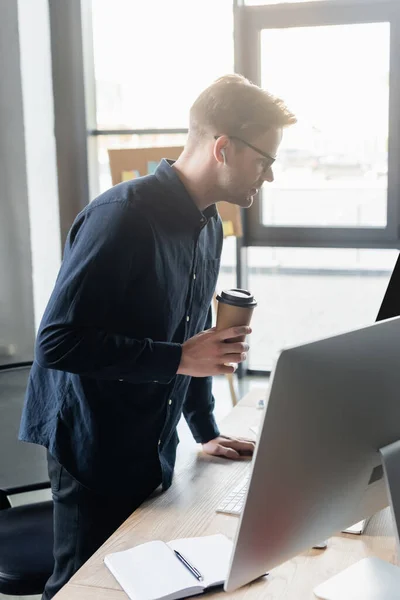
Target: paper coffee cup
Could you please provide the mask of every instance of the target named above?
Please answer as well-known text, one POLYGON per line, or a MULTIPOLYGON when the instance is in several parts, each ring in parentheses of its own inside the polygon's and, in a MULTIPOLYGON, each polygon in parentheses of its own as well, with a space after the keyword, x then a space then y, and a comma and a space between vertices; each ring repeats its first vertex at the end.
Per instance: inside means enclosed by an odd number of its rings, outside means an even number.
MULTIPOLYGON (((258 305, 253 295, 248 291, 243 289, 233 288, 234 289, 224 290, 217 296, 218 303, 216 329, 219 330, 226 329, 235 326, 245 326, 250 324, 254 308, 258 305)), ((246 336, 239 336, 228 341, 231 342, 244 341, 246 336)))

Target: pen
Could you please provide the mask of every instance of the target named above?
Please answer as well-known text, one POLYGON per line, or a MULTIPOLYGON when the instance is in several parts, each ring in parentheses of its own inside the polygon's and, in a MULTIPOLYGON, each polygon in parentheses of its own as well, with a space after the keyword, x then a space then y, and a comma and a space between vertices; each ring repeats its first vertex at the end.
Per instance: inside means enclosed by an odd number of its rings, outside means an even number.
POLYGON ((177 557, 182 563, 199 581, 203 581, 203 577, 199 571, 193 566, 176 550, 174 550, 174 552, 177 557))

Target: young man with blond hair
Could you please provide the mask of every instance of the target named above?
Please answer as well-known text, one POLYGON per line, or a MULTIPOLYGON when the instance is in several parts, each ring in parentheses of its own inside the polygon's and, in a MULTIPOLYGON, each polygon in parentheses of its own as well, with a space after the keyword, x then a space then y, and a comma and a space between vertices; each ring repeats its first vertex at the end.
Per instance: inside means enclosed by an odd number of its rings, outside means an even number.
POLYGON ((211 303, 217 280, 223 238, 222 227, 215 203, 222 200, 247 208, 264 181, 273 181, 272 167, 282 136, 282 129, 296 121, 282 102, 239 75, 228 75, 217 80, 200 95, 191 108, 189 134, 184 151, 175 163, 163 159, 154 174, 115 186, 94 200, 77 216, 68 236, 62 265, 37 335, 35 360, 30 377, 20 431, 20 439, 46 446, 54 505, 54 571, 45 588, 42 600, 49 600, 110 535, 160 484, 165 490, 171 485, 178 441, 176 427, 183 412, 194 437, 206 453, 233 459, 254 449, 251 443, 221 436, 213 415, 212 376, 234 371, 233 365, 245 360, 248 344, 240 342, 225 344, 226 340, 251 332, 247 326, 218 331, 211 327, 211 303))

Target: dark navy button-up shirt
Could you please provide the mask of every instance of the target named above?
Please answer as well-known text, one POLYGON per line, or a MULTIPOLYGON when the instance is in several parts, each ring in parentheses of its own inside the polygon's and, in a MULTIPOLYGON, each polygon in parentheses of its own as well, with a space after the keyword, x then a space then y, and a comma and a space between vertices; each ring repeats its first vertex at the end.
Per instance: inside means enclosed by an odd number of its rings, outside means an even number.
POLYGON ((112 493, 131 493, 141 482, 151 480, 161 465, 162 483, 165 490, 171 484, 178 439, 176 427, 183 412, 196 441, 205 443, 219 434, 213 415, 214 401, 211 390, 211 378, 192 378, 176 374, 180 362, 183 342, 211 325, 211 302, 218 275, 223 236, 221 222, 214 204, 202 213, 189 195, 170 162, 163 160, 154 174, 117 185, 97 198, 78 215, 69 233, 61 268, 38 332, 34 364, 31 371, 20 429, 20 439, 43 445, 79 481, 91 489, 112 493))

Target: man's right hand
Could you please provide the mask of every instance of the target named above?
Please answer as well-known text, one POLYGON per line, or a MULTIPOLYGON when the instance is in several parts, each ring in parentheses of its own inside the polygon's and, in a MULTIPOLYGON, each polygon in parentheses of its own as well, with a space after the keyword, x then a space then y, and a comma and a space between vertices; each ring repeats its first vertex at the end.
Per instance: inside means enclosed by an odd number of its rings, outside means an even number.
POLYGON ((251 328, 247 326, 239 326, 217 331, 215 328, 204 331, 191 338, 184 343, 182 347, 182 355, 177 374, 195 377, 202 377, 233 373, 236 369, 237 364, 246 360, 249 345, 245 342, 238 342, 226 343, 231 339, 246 335, 251 333, 251 328))

